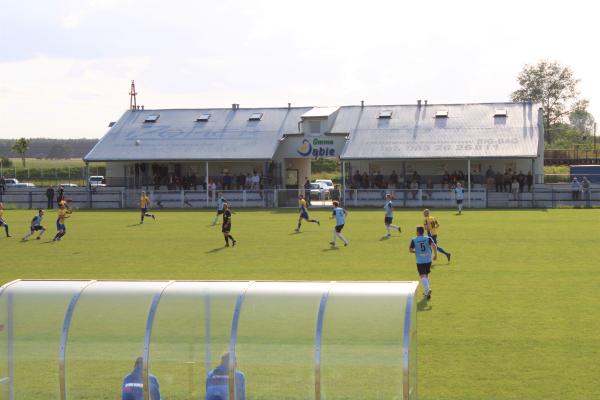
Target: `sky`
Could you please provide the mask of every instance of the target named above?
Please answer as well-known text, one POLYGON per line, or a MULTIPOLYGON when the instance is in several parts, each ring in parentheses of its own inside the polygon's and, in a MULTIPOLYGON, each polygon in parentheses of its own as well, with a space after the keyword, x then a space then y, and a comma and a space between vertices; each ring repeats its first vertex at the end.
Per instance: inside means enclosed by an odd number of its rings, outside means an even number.
POLYGON ((409 1, 265 0, 188 0, 137 0, 1 0, 0 36, 0 138, 33 137, 72 138, 99 138, 106 133, 109 121, 116 121, 128 107, 130 82, 135 79, 139 103, 148 108, 186 108, 251 106, 327 106, 361 104, 414 104, 419 98, 434 103, 492 102, 507 101, 517 86, 516 77, 525 64, 534 64, 543 59, 555 60, 571 67, 580 82, 581 97, 590 100, 590 112, 600 119, 600 58, 597 47, 599 7, 594 2, 575 0, 568 1, 409 1))

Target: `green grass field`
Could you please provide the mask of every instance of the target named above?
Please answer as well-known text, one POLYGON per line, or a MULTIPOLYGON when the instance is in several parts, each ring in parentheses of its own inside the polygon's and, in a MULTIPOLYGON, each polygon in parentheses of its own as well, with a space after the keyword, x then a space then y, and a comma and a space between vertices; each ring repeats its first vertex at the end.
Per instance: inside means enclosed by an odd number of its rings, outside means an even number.
MULTIPOLYGON (((600 234, 598 210, 567 210, 469 211, 459 217, 452 211, 433 211, 441 225, 439 243, 453 254, 450 265, 440 257, 431 274, 433 297, 430 302, 418 302, 418 332, 419 398, 424 400, 457 399, 562 399, 593 399, 600 393, 600 320, 599 267, 597 251, 600 234)), ((236 248, 225 248, 220 228, 211 226, 213 211, 157 211, 157 220, 138 225, 138 211, 76 211, 68 222, 68 235, 59 243, 49 243, 54 233, 54 212, 49 212, 44 222, 49 230, 41 241, 20 242, 34 211, 8 210, 4 213, 14 238, 6 239, 0 229, 0 282, 6 282, 18 278, 74 279, 305 280, 417 280, 414 258, 407 249, 415 227, 422 219, 420 212, 413 210, 395 212, 395 219, 403 227, 403 233, 386 240, 382 210, 351 210, 344 233, 351 246, 332 250, 329 245, 333 224, 326 210, 314 210, 312 215, 322 221, 321 227, 306 223, 301 234, 294 233, 297 216, 295 211, 256 211, 239 209, 233 217, 233 234, 238 241, 236 248)))

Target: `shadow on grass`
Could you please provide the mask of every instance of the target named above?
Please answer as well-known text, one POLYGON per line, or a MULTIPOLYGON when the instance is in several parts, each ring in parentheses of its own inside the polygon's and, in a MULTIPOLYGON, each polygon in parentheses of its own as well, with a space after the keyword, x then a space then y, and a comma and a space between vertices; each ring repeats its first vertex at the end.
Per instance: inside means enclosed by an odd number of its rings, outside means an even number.
POLYGON ((127 228, 134 227, 138 227, 142 225, 143 224, 137 223, 133 224, 131 224, 126 226, 127 228))
POLYGON ((206 252, 205 253, 205 254, 216 253, 221 251, 226 248, 226 246, 222 246, 222 247, 215 248, 206 252))
POLYGON ((430 311, 432 308, 428 301, 424 296, 417 304, 417 312, 421 312, 430 311))
POLYGON ((328 248, 321 250, 324 252, 330 251, 334 251, 334 250, 336 251, 340 249, 337 247, 332 246, 328 248))

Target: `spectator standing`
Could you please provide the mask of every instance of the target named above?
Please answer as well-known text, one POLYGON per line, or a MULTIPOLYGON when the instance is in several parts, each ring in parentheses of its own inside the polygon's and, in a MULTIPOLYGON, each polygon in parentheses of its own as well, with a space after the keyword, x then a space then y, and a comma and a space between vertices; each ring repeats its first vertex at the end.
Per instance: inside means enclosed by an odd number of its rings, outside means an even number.
POLYGON ((389 180, 389 187, 393 189, 397 188, 398 184, 398 176, 395 171, 396 170, 392 170, 389 180))
POLYGON ((197 177, 195 172, 193 172, 190 178, 190 182, 191 188, 192 190, 196 190, 197 186, 197 177))
POLYGON ((503 175, 499 170, 495 175, 494 181, 495 183, 495 188, 496 192, 503 192, 503 175))
POLYGON ((503 179, 504 191, 509 192, 512 190, 511 185, 512 178, 509 170, 505 170, 505 172, 503 176, 503 179))
POLYGON ((4 176, 1 176, 0 179, 0 195, 3 195, 5 191, 6 182, 4 176))
POLYGON ((495 184, 495 174, 490 164, 485 174, 486 180, 487 190, 492 190, 495 184))
POLYGON ((232 178, 228 171, 229 170, 225 170, 223 176, 222 175, 222 180, 223 190, 231 190, 232 178))
POLYGON ((533 175, 531 171, 529 171, 527 177, 526 176, 526 181, 528 189, 528 192, 530 192, 533 185, 533 175))
POLYGON ((450 175, 447 170, 444 170, 444 174, 442 176, 442 189, 445 189, 449 187, 451 180, 450 175))
POLYGON ((307 203, 308 206, 311 206, 311 198, 310 194, 311 184, 308 178, 306 177, 305 176, 304 189, 304 198, 307 203))
POLYGON ((513 200, 518 200, 519 194, 519 184, 517 180, 515 179, 513 179, 511 186, 511 191, 513 196, 513 200))
POLYGON ((415 200, 419 189, 419 184, 417 180, 412 180, 412 181, 410 184, 411 193, 414 201, 414 198, 415 200))
POLYGON ((519 173, 517 177, 517 180, 519 184, 519 188, 520 192, 523 192, 524 190, 526 178, 522 171, 519 171, 519 173))
POLYGON ((361 188, 362 184, 362 178, 360 173, 359 170, 357 170, 354 175, 353 180, 353 182, 355 186, 357 189, 361 188))
POLYGON ((585 205, 586 209, 591 207, 591 184, 588 179, 587 176, 584 176, 581 184, 583 195, 584 195, 585 205))
POLYGON ((47 203, 47 209, 53 209, 54 205, 54 197, 55 193, 53 188, 50 186, 49 186, 46 191, 47 203))
POLYGON ((369 189, 370 186, 369 181, 369 176, 366 171, 363 174, 361 182, 363 190, 364 189, 369 189))
POLYGON ((58 204, 60 205, 63 200, 64 202, 64 190, 61 184, 59 187, 56 193, 56 197, 57 203, 58 204))
POLYGON ((244 174, 240 172, 240 173, 237 178, 237 185, 240 190, 244 190, 245 188, 245 184, 246 178, 244 174))
POLYGON ((574 201, 580 200, 579 199, 580 192, 582 188, 580 183, 577 178, 578 177, 573 177, 573 179, 571 183, 571 187, 572 199, 574 201))

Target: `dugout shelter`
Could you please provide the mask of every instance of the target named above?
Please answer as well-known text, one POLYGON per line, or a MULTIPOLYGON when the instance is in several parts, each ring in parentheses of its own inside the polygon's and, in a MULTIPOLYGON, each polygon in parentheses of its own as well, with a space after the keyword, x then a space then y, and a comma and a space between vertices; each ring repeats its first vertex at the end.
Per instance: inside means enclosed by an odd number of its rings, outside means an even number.
POLYGON ((246 399, 417 399, 416 344, 416 306, 414 297, 418 282, 258 282, 144 281, 68 281, 18 280, 4 285, 0 290, 0 399, 120 399, 123 380, 138 357, 143 358, 143 392, 145 400, 150 400, 149 383, 154 375, 160 383, 161 398, 174 399, 205 398, 205 383, 210 370, 219 364, 223 353, 229 353, 229 399, 236 400, 235 383, 239 372, 245 376, 246 399))

